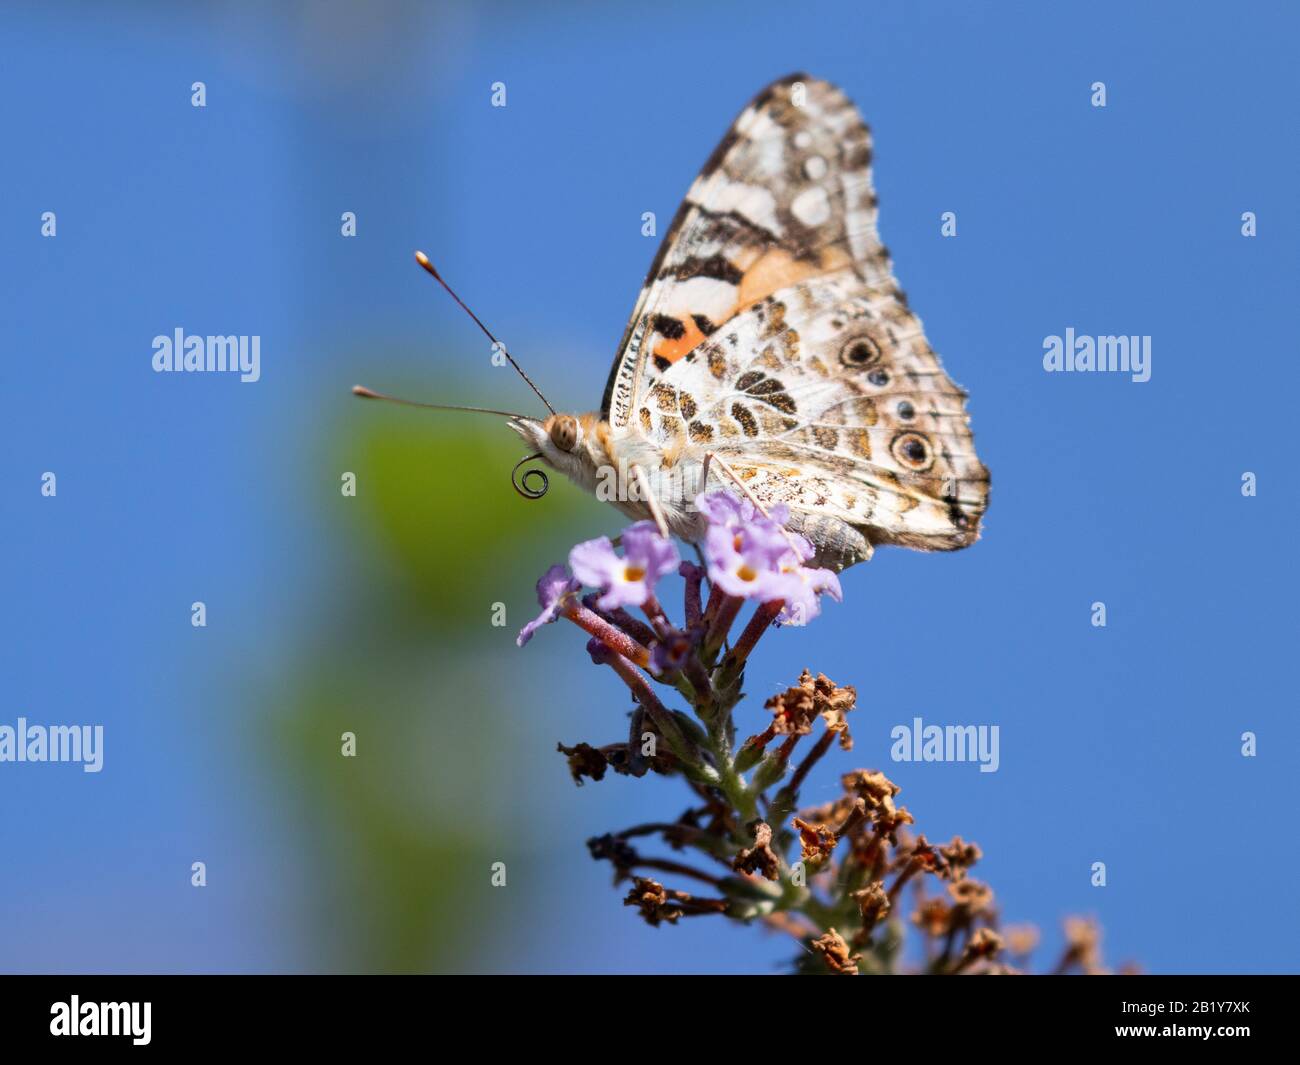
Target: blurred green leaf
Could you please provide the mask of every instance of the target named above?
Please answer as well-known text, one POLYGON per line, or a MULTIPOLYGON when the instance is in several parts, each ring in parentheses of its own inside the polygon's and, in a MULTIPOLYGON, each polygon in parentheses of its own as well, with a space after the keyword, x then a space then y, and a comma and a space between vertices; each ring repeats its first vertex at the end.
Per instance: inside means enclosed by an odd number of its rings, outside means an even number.
POLYGON ((342 406, 338 421, 320 438, 330 467, 357 474, 357 496, 327 502, 320 528, 327 562, 312 588, 308 623, 264 699, 275 711, 258 719, 268 731, 271 771, 286 797, 286 809, 317 883, 305 896, 300 918, 317 968, 396 972, 473 969, 493 938, 526 915, 509 895, 489 887, 490 864, 510 856, 513 876, 529 858, 525 829, 507 807, 518 799, 501 782, 516 779, 509 715, 514 634, 533 609, 533 584, 548 564, 562 560, 573 543, 614 527, 618 516, 556 475, 543 500, 523 500, 510 485, 510 469, 525 452, 505 425, 467 415, 435 415, 357 403, 342 406), (490 624, 490 603, 509 602, 507 628, 490 624), (341 734, 357 734, 357 757, 341 756, 341 734))

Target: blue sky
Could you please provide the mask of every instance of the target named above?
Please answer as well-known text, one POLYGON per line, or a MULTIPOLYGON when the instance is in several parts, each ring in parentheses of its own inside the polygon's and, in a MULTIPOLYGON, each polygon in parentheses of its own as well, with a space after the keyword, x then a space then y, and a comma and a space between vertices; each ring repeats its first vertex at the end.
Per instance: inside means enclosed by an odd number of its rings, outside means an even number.
MULTIPOLYGON (((1101 919, 1108 958, 1163 972, 1294 970, 1300 917, 1285 901, 1300 866, 1294 827, 1298 741, 1293 659, 1297 504, 1288 400, 1297 383, 1296 14, 1288 5, 887 3, 693 5, 668 1, 651 7, 338 5, 20 5, 5 18, 3 255, 7 592, 1 618, 7 723, 19 717, 106 725, 105 772, 0 764, 0 909, 22 915, 0 943, 3 969, 280 969, 312 966, 286 919, 310 884, 263 764, 251 771, 240 682, 272 674, 335 572, 348 541, 300 502, 318 459, 321 434, 340 419, 375 415, 348 405, 347 386, 396 379, 492 406, 527 403, 521 384, 492 367, 480 338, 409 260, 424 246, 561 408, 593 409, 655 243, 639 233, 645 210, 666 223, 696 171, 744 102, 771 79, 801 68, 842 85, 874 128, 881 227, 901 281, 952 377, 969 390, 973 429, 994 488, 983 541, 950 557, 889 550, 845 576, 846 600, 809 629, 771 636, 748 681, 756 702, 810 665, 861 692, 852 764, 885 768, 930 838, 975 838, 1006 918, 1040 923, 1051 946, 1060 916, 1083 911, 1101 919), (257 384, 150 372, 151 338, 175 329, 262 336, 262 378, 257 384), (1001 767, 888 764, 889 729, 913 719, 1000 726, 1001 767), (1152 337, 1152 379, 1043 372, 1043 338, 1066 331, 1152 337), (205 896, 188 886, 196 855, 227 871, 205 896), (209 601, 209 629, 189 627, 194 598, 209 601), (38 493, 45 470, 58 472, 57 500, 38 493), (357 212, 357 238, 338 236, 344 210, 357 212), (940 237, 942 212, 957 212, 958 237, 940 237), (57 238, 39 235, 43 211, 57 212, 57 238), (508 107, 488 105, 495 81, 507 83, 508 107), (1107 863, 1107 887, 1090 886, 1092 862, 1107 863), (1092 602, 1106 602, 1107 627, 1090 625, 1092 602), (1244 211, 1257 214, 1258 237, 1240 235, 1244 211), (1093 82, 1106 83, 1107 107, 1089 105, 1093 82), (1258 756, 1241 756, 1244 731, 1258 735, 1258 756), (196 80, 207 84, 207 107, 189 104, 196 80)), ((671 784, 615 780, 574 790, 553 752, 555 738, 606 740, 622 727, 615 680, 588 667, 576 634, 553 629, 500 665, 516 685, 554 690, 511 734, 512 760, 539 811, 545 858, 512 947, 464 963, 483 970, 771 971, 789 954, 787 944, 718 922, 654 931, 639 924, 583 850, 585 836, 683 806, 671 784)), ((617 514, 585 509, 571 541, 617 529, 617 514)), ((552 561, 523 527, 514 548, 538 574, 552 561)), ((510 491, 495 470, 483 492, 510 491)))

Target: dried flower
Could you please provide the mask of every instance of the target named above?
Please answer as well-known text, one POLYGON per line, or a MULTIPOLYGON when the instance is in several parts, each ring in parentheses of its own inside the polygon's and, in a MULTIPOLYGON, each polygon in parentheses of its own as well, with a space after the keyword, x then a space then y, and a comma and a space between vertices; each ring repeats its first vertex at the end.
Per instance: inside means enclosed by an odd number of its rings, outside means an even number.
POLYGON ((899 813, 892 798, 900 791, 899 787, 890 781, 879 771, 858 770, 843 776, 842 783, 845 791, 858 796, 863 800, 871 822, 878 827, 884 825, 883 833, 893 832, 903 823, 910 822, 910 816, 904 811, 904 821, 899 820, 899 813))
POLYGON ((966 843, 957 835, 947 844, 939 848, 939 853, 943 860, 940 873, 948 879, 958 881, 964 878, 968 869, 981 859, 983 853, 975 843, 966 843))
POLYGON ((683 915, 724 912, 727 907, 725 900, 698 899, 686 892, 667 889, 657 881, 640 877, 634 879, 634 886, 624 901, 625 905, 638 907, 643 917, 650 926, 658 927, 662 921, 675 922, 683 915))
POLYGON ((912 920, 929 937, 938 937, 948 932, 951 926, 952 909, 941 897, 933 897, 924 901, 913 913, 912 920))
POLYGON ((876 882, 853 894, 858 902, 863 925, 863 933, 870 932, 878 922, 888 915, 892 907, 892 902, 881 884, 876 882))
POLYGON ((1037 947, 1040 937, 1039 929, 1031 925, 1017 925, 1006 927, 1003 932, 1007 953, 1017 957, 1023 957, 1031 953, 1037 947))
POLYGON ((840 975, 857 975, 859 971, 858 966, 861 956, 857 954, 851 954, 849 946, 835 928, 829 928, 824 935, 809 944, 810 948, 820 956, 827 967, 834 973, 840 975))
POLYGON ((961 958, 952 971, 955 973, 964 971, 977 961, 994 957, 1002 948, 1002 938, 990 928, 984 927, 976 930, 967 941, 961 958))
POLYGON ((805 670, 801 676, 799 684, 769 698, 764 707, 774 713, 774 719, 770 730, 777 735, 806 735, 810 733, 817 714, 817 708, 810 674, 805 670))
POLYGON ((584 776, 596 781, 603 779, 608 763, 604 753, 583 741, 572 747, 567 747, 562 744, 557 744, 557 750, 566 755, 572 777, 575 783, 582 786, 584 776))
POLYGON ((983 913, 991 907, 993 902, 993 892, 988 885, 971 878, 967 878, 949 885, 948 892, 956 905, 965 915, 972 916, 983 913))
POLYGON ((761 821, 754 821, 749 827, 754 839, 754 846, 738 851, 732 865, 736 871, 758 873, 769 880, 776 880, 779 872, 779 859, 770 846, 773 836, 772 827, 761 821))
POLYGON ((801 860, 810 863, 820 863, 831 857, 837 842, 836 834, 826 826, 809 823, 797 817, 791 822, 799 834, 801 846, 801 860))
POLYGON ((1099 949, 1100 939, 1100 930, 1092 919, 1081 917, 1069 917, 1063 922, 1067 946, 1056 971, 1063 972, 1076 965, 1086 973, 1098 973, 1102 969, 1099 949))

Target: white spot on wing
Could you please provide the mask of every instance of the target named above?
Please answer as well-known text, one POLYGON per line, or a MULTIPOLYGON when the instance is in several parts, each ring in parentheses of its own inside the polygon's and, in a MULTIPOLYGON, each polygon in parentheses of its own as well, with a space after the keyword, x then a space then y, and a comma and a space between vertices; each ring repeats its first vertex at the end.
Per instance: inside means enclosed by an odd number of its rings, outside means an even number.
POLYGON ((768 189, 739 182, 725 182, 714 186, 710 191, 708 206, 711 210, 722 212, 732 211, 780 236, 782 231, 777 219, 775 197, 768 189))
POLYGON ((704 314, 716 323, 728 319, 736 301, 736 288, 728 282, 706 277, 698 276, 677 283, 670 291, 664 310, 674 317, 680 318, 694 314, 704 314))
POLYGON ((760 140, 780 131, 780 127, 767 111, 758 111, 748 107, 735 124, 736 129, 742 134, 753 140, 760 140))
POLYGON ((808 179, 816 181, 824 177, 828 169, 828 165, 825 159, 820 156, 810 156, 804 163, 803 170, 805 175, 808 179))
POLYGON ((800 193, 791 204, 791 212, 800 223, 810 228, 820 226, 831 217, 831 206, 825 190, 819 186, 812 186, 800 193))

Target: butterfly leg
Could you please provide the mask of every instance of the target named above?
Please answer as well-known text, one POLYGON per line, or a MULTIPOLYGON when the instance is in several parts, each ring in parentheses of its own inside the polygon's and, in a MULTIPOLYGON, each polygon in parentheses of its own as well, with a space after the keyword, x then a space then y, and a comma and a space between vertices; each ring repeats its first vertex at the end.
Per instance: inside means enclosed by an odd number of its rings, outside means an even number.
POLYGON ((633 464, 630 469, 641 489, 648 507, 661 535, 666 539, 670 537, 670 532, 663 511, 643 468, 638 464, 633 464))
MULTIPOLYGON (((704 466, 704 474, 706 479, 710 462, 716 462, 721 471, 734 483, 743 495, 760 514, 770 519, 769 512, 727 462, 719 456, 709 452, 705 457, 704 466)), ((801 547, 792 537, 788 526, 782 526, 781 531, 797 555, 801 547)))

